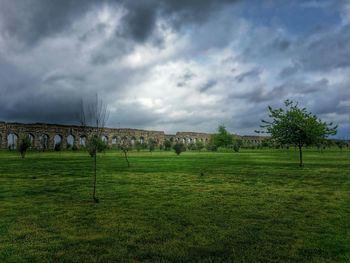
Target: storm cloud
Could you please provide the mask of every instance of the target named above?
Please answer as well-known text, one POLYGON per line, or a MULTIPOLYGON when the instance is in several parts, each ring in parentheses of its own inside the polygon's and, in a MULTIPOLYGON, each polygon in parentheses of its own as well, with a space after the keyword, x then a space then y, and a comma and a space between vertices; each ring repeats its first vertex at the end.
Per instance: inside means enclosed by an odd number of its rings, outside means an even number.
POLYGON ((282 4, 278 1, 200 0, 146 0, 142 1, 116 0, 63 0, 57 1, 35 0, 0 0, 0 120, 28 122, 76 123, 81 99, 87 100, 97 93, 108 104, 111 111, 108 126, 166 130, 169 134, 183 130, 213 132, 219 124, 225 124, 232 132, 242 134, 254 134, 262 118, 266 117, 268 105, 280 107, 285 99, 294 99, 326 121, 333 121, 339 125, 338 138, 350 138, 350 94, 350 5, 348 1, 290 1, 282 4))

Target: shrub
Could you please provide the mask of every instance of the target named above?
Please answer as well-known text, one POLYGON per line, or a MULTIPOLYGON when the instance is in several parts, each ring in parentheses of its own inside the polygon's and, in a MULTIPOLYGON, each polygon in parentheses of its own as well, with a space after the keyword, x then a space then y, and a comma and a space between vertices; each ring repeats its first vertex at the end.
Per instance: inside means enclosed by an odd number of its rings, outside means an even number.
POLYGON ((21 155, 22 158, 25 158, 25 155, 27 151, 31 146, 31 142, 29 138, 27 137, 23 137, 21 141, 19 147, 19 151, 21 155))
POLYGON ((144 148, 143 144, 139 141, 136 141, 134 145, 135 148, 138 152, 144 148))
POLYGON ((203 142, 199 141, 197 141, 196 144, 196 150, 201 151, 204 147, 204 146, 203 142))
POLYGON ((186 148, 184 144, 182 143, 176 143, 173 147, 174 150, 177 155, 179 155, 183 152, 186 151, 186 148))
POLYGON ((187 146, 188 150, 196 150, 196 145, 193 143, 188 144, 188 148, 187 146))
POLYGON ((72 147, 72 151, 77 151, 78 149, 77 145, 75 143, 72 147))
POLYGON ((97 152, 102 152, 106 150, 107 148, 107 143, 105 142, 99 137, 95 135, 92 135, 88 140, 86 144, 86 148, 92 158, 93 157, 95 156, 97 152))
POLYGON ((164 150, 169 151, 171 148, 172 144, 169 140, 165 140, 164 143, 164 150))
POLYGON ((215 144, 208 144, 207 147, 208 152, 209 151, 216 152, 218 148, 215 144))
POLYGON ((154 151, 157 144, 157 142, 153 139, 149 139, 148 146, 150 152, 153 152, 154 151))
POLYGON ((240 148, 240 147, 236 142, 233 146, 233 150, 236 152, 239 152, 240 148))
POLYGON ((54 151, 58 151, 56 152, 61 151, 62 146, 61 143, 56 143, 54 147, 54 151))
POLYGON ((233 140, 233 136, 227 131, 224 125, 220 125, 218 128, 218 132, 217 133, 212 135, 210 140, 212 145, 213 144, 216 145, 218 147, 222 147, 226 148, 230 145, 232 145, 233 140))

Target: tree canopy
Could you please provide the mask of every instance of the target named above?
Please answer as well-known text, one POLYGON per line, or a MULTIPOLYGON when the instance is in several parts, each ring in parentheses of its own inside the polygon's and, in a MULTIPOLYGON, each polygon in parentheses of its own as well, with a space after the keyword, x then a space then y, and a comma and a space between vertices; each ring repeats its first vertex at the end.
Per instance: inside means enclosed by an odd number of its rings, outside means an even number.
POLYGON ((233 144, 233 136, 227 131, 225 126, 224 125, 220 125, 218 128, 218 132, 217 133, 212 135, 211 140, 211 144, 212 144, 218 147, 225 147, 225 148, 233 144))
POLYGON ((335 135, 337 131, 337 126, 333 126, 333 124, 321 121, 317 116, 306 110, 306 108, 300 108, 297 103, 290 100, 285 100, 285 108, 280 108, 274 109, 268 106, 270 121, 262 120, 262 124, 261 127, 265 129, 263 132, 271 135, 271 139, 282 145, 288 144, 290 145, 294 145, 299 148, 300 158, 300 166, 303 166, 302 157, 302 147, 309 145, 314 145, 325 140, 330 135, 335 135))

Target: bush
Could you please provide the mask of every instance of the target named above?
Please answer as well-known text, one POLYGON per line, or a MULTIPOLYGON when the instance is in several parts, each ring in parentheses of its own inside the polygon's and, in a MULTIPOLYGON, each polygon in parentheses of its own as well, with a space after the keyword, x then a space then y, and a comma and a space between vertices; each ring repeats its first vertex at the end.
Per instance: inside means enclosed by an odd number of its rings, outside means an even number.
POLYGON ((207 147, 208 152, 209 151, 215 152, 219 149, 218 148, 215 144, 208 144, 207 147))
POLYGON ((54 151, 58 151, 56 152, 61 151, 62 146, 61 143, 56 143, 54 147, 54 151))
POLYGON ((196 150, 201 151, 204 147, 204 146, 203 142, 199 141, 197 141, 196 144, 196 150))
POLYGON ((86 148, 92 158, 93 157, 95 156, 97 152, 102 152, 106 150, 107 148, 107 143, 105 142, 99 137, 95 135, 92 135, 88 140, 86 144, 86 148))
POLYGON ((27 151, 31 146, 31 142, 29 138, 27 137, 26 137, 22 139, 19 146, 19 150, 22 158, 25 158, 25 155, 27 151))
POLYGON ((155 150, 157 143, 154 139, 149 139, 148 146, 150 152, 153 152, 155 150))
POLYGON ((233 149, 235 152, 239 152, 240 148, 238 144, 237 143, 233 145, 233 149))
POLYGON ((134 145, 135 149, 139 152, 143 147, 142 143, 140 141, 136 141, 134 145))
POLYGON ((188 150, 196 150, 196 145, 193 143, 188 144, 188 148, 187 146, 188 150))
POLYGON ((186 148, 184 144, 182 143, 176 143, 173 147, 174 150, 177 155, 179 155, 183 152, 186 151, 186 148))
POLYGON ((164 143, 164 150, 169 151, 171 148, 172 144, 169 140, 165 140, 164 143))
POLYGON ((77 151, 78 149, 77 145, 75 143, 72 147, 72 151, 77 151))

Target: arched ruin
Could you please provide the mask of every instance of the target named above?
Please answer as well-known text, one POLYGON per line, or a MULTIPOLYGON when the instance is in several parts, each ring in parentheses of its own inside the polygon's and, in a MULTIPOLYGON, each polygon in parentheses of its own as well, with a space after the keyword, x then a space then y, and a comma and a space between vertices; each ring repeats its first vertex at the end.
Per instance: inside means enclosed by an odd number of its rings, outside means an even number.
MULTIPOLYGON (((14 149, 18 149, 19 138, 23 138, 23 136, 28 136, 32 142, 32 148, 40 150, 54 149, 56 143, 60 143, 63 150, 69 145, 76 145, 78 148, 86 145, 87 137, 87 130, 80 126, 70 125, 63 125, 40 123, 29 124, 0 122, 0 148, 4 149, 9 148, 14 149)), ((195 143, 199 141, 205 144, 209 143, 210 134, 206 133, 188 132, 178 132, 173 135, 167 135, 162 131, 153 131, 137 129, 121 128, 105 128, 103 132, 103 140, 107 143, 109 147, 120 145, 124 141, 129 142, 130 144, 138 142, 143 143, 153 140, 158 144, 163 144, 166 139, 174 143, 177 142, 182 142, 186 144, 195 143)), ((263 137, 255 136, 241 136, 242 140, 254 143, 260 143, 263 137)))

